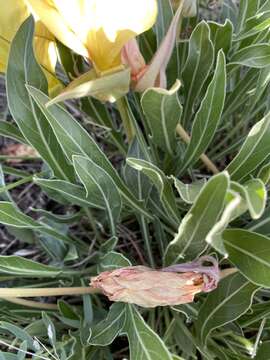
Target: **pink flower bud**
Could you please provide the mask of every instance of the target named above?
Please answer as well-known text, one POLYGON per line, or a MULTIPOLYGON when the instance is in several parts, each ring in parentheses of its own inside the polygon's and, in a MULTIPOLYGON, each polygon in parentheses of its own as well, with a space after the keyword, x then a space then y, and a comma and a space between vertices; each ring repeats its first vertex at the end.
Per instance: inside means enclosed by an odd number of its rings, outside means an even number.
POLYGON ((192 302, 195 294, 204 291, 212 291, 217 285, 219 272, 214 259, 207 257, 206 261, 212 261, 213 266, 204 266, 199 262, 194 262, 185 264, 175 265, 171 267, 159 270, 155 270, 144 266, 137 266, 122 268, 116 270, 103 272, 96 277, 91 279, 91 286, 95 288, 101 289, 102 293, 108 297, 111 301, 126 302, 150 308, 158 306, 175 305, 192 302))
POLYGON ((141 53, 136 39, 130 39, 124 46, 122 50, 121 55, 122 64, 129 66, 131 70, 131 76, 137 78, 138 74, 139 74, 145 69, 146 65, 143 55, 141 53))

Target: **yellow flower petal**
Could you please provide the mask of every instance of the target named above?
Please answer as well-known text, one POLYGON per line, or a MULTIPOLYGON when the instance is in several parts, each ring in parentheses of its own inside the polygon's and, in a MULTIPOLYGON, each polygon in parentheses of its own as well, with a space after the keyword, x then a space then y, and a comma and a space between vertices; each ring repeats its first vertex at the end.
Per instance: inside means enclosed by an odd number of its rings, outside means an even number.
POLYGON ((55 73, 55 69, 57 61, 57 52, 55 40, 54 36, 52 35, 44 25, 44 24, 37 20, 35 26, 34 49, 37 60, 41 66, 47 79, 50 96, 54 96, 58 95, 63 88, 63 86, 60 81, 56 78, 55 73))
POLYGON ((152 27, 156 20, 157 14, 157 0, 93 0, 91 12, 91 27, 89 32, 87 45, 90 57, 99 71, 106 71, 121 64, 121 58, 120 54, 123 47, 129 40, 142 33, 152 27))
MULTIPOLYGON (((52 34, 68 47, 79 54, 83 56, 88 56, 87 50, 82 42, 70 26, 67 20, 62 15, 59 11, 54 0, 26 0, 35 13, 52 34)), ((70 0, 68 1, 62 1, 66 6, 68 9, 70 5, 70 0)), ((72 13, 72 6, 69 11, 72 13)))
POLYGON ((9 50, 10 44, 18 29, 24 20, 28 17, 29 13, 26 6, 22 0, 11 0, 7 1, 1 1, 0 22, 0 72, 5 72, 8 60, 9 50))
POLYGON ((27 0, 36 14, 51 32, 62 42, 67 46, 76 52, 84 56, 88 55, 93 62, 98 72, 107 71, 122 64, 120 54, 123 47, 130 39, 152 27, 157 17, 157 0, 51 0, 27 0))
MULTIPOLYGON (((10 0, 1 4, 0 21, 0 72, 5 73, 7 65, 9 53, 10 45, 16 33, 23 22, 30 14, 26 3, 22 0, 10 0)), ((42 23, 38 21, 35 26, 34 48, 38 62, 40 63, 47 78, 50 93, 56 95, 63 87, 55 75, 55 68, 57 60, 57 55, 54 37, 42 23)))

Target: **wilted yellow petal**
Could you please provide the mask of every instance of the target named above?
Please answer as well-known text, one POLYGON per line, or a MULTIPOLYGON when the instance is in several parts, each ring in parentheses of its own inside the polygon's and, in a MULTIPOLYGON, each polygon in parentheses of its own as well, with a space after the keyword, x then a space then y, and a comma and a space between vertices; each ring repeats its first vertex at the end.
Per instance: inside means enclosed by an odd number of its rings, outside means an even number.
MULTIPOLYGON (((74 51, 83 56, 87 56, 88 54, 86 49, 84 45, 77 35, 74 32, 67 21, 59 11, 54 0, 26 0, 35 13, 44 24, 54 36, 58 38, 61 42, 70 48, 74 51)), ((62 0, 62 1, 69 10, 70 14, 72 14, 74 9, 70 5, 71 1, 62 0)))
POLYGON ((11 0, 7 1, 1 1, 0 22, 0 72, 5 72, 6 70, 9 52, 10 44, 18 29, 24 20, 28 17, 29 13, 26 4, 21 0, 11 0))

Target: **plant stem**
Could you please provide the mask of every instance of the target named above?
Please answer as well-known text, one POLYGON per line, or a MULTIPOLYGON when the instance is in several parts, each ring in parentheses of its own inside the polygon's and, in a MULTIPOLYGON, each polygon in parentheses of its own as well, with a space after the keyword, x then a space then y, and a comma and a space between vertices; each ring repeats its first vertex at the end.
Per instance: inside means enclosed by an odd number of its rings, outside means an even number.
MULTIPOLYGON (((214 174, 220 173, 219 172, 219 171, 215 164, 204 154, 203 153, 200 157, 200 158, 207 168, 214 174)), ((184 142, 188 144, 190 143, 190 137, 183 127, 179 124, 178 124, 176 128, 176 130, 177 134, 181 137, 184 142)))
POLYGON ((53 310, 57 310, 58 308, 57 304, 51 304, 35 301, 27 300, 19 298, 3 297, 2 298, 2 299, 12 303, 24 306, 41 309, 53 310))
POLYGON ((85 207, 84 210, 85 213, 88 219, 94 233, 99 242, 102 242, 103 240, 98 230, 96 225, 95 220, 90 209, 85 207))
POLYGON ((126 101, 127 101, 125 97, 119 98, 116 102, 117 107, 120 114, 123 125, 127 138, 129 145, 132 140, 135 134, 133 124, 132 126, 132 121, 131 121, 129 112, 128 107, 126 101))
POLYGON ((38 297, 42 296, 46 297, 55 296, 70 295, 70 296, 74 295, 93 294, 97 293, 100 291, 94 288, 90 287, 77 287, 55 288, 0 288, 0 298, 4 298, 8 299, 8 298, 31 297, 38 297))

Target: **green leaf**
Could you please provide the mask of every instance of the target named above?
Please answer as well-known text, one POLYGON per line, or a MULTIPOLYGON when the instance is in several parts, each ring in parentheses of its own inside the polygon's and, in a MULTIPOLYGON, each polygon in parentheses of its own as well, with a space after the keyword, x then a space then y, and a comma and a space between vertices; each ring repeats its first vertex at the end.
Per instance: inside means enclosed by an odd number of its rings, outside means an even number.
POLYGON ((270 179, 270 163, 266 163, 268 164, 263 165, 260 169, 257 175, 257 178, 261 179, 265 185, 269 183, 270 179))
POLYGON ((238 229, 228 229, 224 231, 222 235, 225 247, 229 255, 229 259, 241 272, 248 279, 255 284, 265 287, 270 287, 270 279, 269 275, 270 263, 270 238, 246 230, 238 229))
POLYGON ((251 45, 239 50, 233 55, 229 64, 229 65, 233 65, 236 64, 254 68, 263 68, 269 66, 270 60, 270 45, 265 43, 261 43, 263 44, 255 44, 251 45))
POLYGON ((233 322, 248 310, 252 303, 253 297, 258 288, 250 282, 238 272, 227 277, 220 282, 216 290, 215 290, 209 294, 200 309, 196 323, 198 334, 202 342, 206 342, 206 340, 211 331, 226 324, 233 322))
POLYGON ((270 18, 269 20, 270 15, 270 11, 266 11, 255 15, 247 20, 245 24, 245 27, 241 33, 236 36, 235 41, 240 41, 245 39, 267 29, 270 27, 270 18))
POLYGON ((263 215, 260 219, 249 222, 246 227, 249 231, 252 231, 263 235, 270 236, 270 226, 269 207, 267 207, 263 215))
POLYGON ((32 42, 33 42, 34 22, 32 18, 28 18, 23 24, 13 39, 10 50, 9 60, 6 77, 7 93, 9 108, 11 113, 23 135, 27 140, 38 152, 41 156, 48 164, 58 178, 67 180, 73 178, 73 170, 71 166, 67 161, 49 124, 29 95, 26 88, 26 84, 38 87, 38 88, 47 93, 47 82, 41 68, 35 59, 32 42))
MULTIPOLYGON (((147 199, 151 190, 153 186, 149 180, 146 175, 145 175, 140 171, 135 170, 135 169, 127 164, 124 168, 124 177, 127 184, 129 188, 135 195, 139 200, 147 199)), ((137 137, 135 137, 130 146, 128 152, 127 157, 146 160, 137 137)))
POLYGON ((54 347, 56 344, 56 330, 54 325, 52 321, 48 315, 44 312, 42 312, 42 318, 45 326, 47 330, 48 340, 49 338, 50 344, 54 347))
POLYGON ((30 217, 24 214, 12 203, 2 201, 4 202, 0 202, 0 222, 8 226, 11 226, 22 229, 32 229, 42 234, 45 234, 54 237, 54 238, 74 246, 74 240, 65 235, 64 235, 48 225, 44 223, 35 221, 30 217))
POLYGON ((99 267, 101 272, 102 271, 107 271, 114 270, 119 268, 131 266, 132 265, 130 261, 123 255, 114 251, 112 251, 101 257, 99 267))
POLYGON ((114 123, 106 103, 104 104, 99 101, 91 97, 87 97, 80 100, 80 109, 90 117, 89 122, 97 124, 106 129, 108 129, 108 135, 113 141, 117 146, 121 153, 126 154, 126 149, 123 138, 120 131, 114 123))
POLYGON ((238 211, 241 214, 246 210, 242 211, 242 203, 243 199, 241 197, 238 192, 229 189, 226 196, 226 205, 223 211, 222 215, 219 220, 212 228, 206 237, 206 242, 210 245, 221 254, 227 258, 228 254, 224 246, 223 242, 222 233, 226 229, 228 225, 234 218, 238 216, 238 211), (240 206, 240 211, 238 210, 240 206))
POLYGON ((187 59, 183 70, 182 75, 184 86, 184 91, 186 99, 185 101, 183 123, 185 128, 186 121, 191 115, 193 111, 194 105, 197 98, 201 91, 205 81, 210 73, 213 64, 214 56, 214 50, 213 45, 210 39, 210 28, 206 22, 203 21, 197 25, 192 34, 189 41, 189 50, 187 59))
POLYGON ((6 330, 11 333, 17 338, 23 341, 26 341, 27 345, 27 347, 33 351, 37 351, 40 350, 40 346, 39 343, 30 336, 28 335, 26 331, 22 329, 18 326, 12 324, 5 321, 1 321, 0 324, 0 328, 6 330))
POLYGON ((182 107, 178 95, 178 91, 180 86, 180 82, 178 79, 173 87, 169 90, 157 88, 151 88, 145 91, 141 100, 142 107, 152 135, 152 139, 153 143, 163 150, 163 151, 172 155, 174 154, 177 142, 176 141, 176 127, 180 120, 182 112, 182 107))
POLYGON ((207 235, 218 220, 223 209, 229 184, 229 178, 226 172, 213 176, 203 188, 197 198, 195 202, 183 219, 181 223, 177 234, 167 247, 165 255, 165 263, 168 265, 175 263, 182 259, 193 259, 199 255, 206 247, 205 239, 207 235))
POLYGON ((157 189, 161 200, 169 216, 171 216, 178 223, 180 217, 177 207, 172 187, 168 179, 162 171, 157 167, 153 164, 144 160, 141 160, 133 158, 127 158, 127 164, 131 166, 135 169, 144 173, 153 182, 157 189))
POLYGON ((226 119, 240 108, 251 98, 251 94, 254 94, 254 90, 257 86, 258 77, 259 71, 263 70, 254 69, 250 68, 245 74, 243 74, 242 78, 238 80, 234 87, 232 91, 228 93, 226 98, 225 105, 225 109, 222 116, 224 120, 226 119))
POLYGON ((124 325, 125 321, 125 311, 126 309, 124 303, 114 303, 110 308, 109 312, 106 318, 93 327, 91 329, 91 334, 89 340, 88 338, 88 343, 92 345, 101 346, 106 346, 111 344, 118 335, 122 329, 124 325))
POLYGON ((172 177, 174 180, 174 184, 182 200, 189 204, 193 204, 204 186, 206 184, 206 180, 204 179, 188 184, 186 184, 182 182, 178 179, 174 177, 172 177))
POLYGON ((133 305, 126 305, 126 320, 123 331, 126 334, 128 338, 130 349, 130 358, 133 360, 172 360, 172 357, 169 352, 162 340, 158 336, 145 322, 142 317, 133 305))
MULTIPOLYGON (((157 48, 159 48, 170 26, 173 19, 174 14, 172 6, 171 0, 158 0, 158 15, 157 20, 155 25, 155 29, 157 44, 157 48)), ((176 45, 174 48, 171 58, 167 67, 166 72, 167 80, 169 87, 175 82, 176 75, 174 74, 179 74, 180 67, 178 50, 177 49, 177 39, 176 41, 176 45)))
POLYGON ((92 207, 100 209, 104 209, 104 204, 102 198, 96 193, 92 193, 91 197, 87 197, 85 190, 82 186, 76 185, 63 180, 45 179, 35 177, 34 182, 39 186, 51 197, 57 201, 61 203, 69 203, 83 207, 92 207))
POLYGON ((249 174, 255 169, 269 156, 270 150, 270 144, 269 140, 270 134, 270 112, 264 118, 253 126, 240 150, 236 157, 233 160, 227 167, 226 169, 229 173, 232 179, 239 181, 245 177, 249 174))
POLYGON ((14 125, 13 124, 3 120, 4 121, 0 121, 0 135, 6 137, 10 138, 22 143, 27 143, 27 141, 24 137, 20 130, 14 125))
POLYGON ((232 22, 228 19, 227 18, 224 24, 220 24, 216 22, 208 21, 208 24, 210 28, 210 37, 214 47, 215 58, 216 58, 218 53, 221 48, 226 55, 227 55, 231 47, 233 31, 233 26, 232 22))
POLYGON ((255 360, 262 360, 269 359, 270 357, 270 341, 268 340, 269 341, 265 341, 261 342, 260 340, 260 345, 259 345, 257 353, 254 359, 255 360))
POLYGON ((253 219, 257 219, 261 217, 263 215, 265 208, 267 197, 267 192, 264 183, 259 179, 252 179, 245 183, 244 185, 246 189, 247 193, 247 200, 250 213, 250 214, 253 219))
POLYGON ((231 187, 232 191, 237 192, 241 197, 241 202, 238 207, 237 211, 235 213, 235 217, 240 216, 248 210, 252 219, 257 219, 261 217, 265 209, 267 192, 263 183, 260 179, 252 179, 247 182, 243 185, 235 182, 231 182, 231 187))
POLYGON ((91 197, 97 193, 99 193, 102 199, 107 212, 111 229, 113 235, 116 235, 116 230, 115 225, 119 219, 121 210, 122 203, 120 195, 117 187, 109 174, 102 168, 93 162, 91 159, 80 156, 74 156, 73 159, 75 171, 83 184, 85 188, 87 193, 87 197, 91 197))
POLYGON ((31 260, 26 259, 22 257, 14 256, 0 256, 0 274, 6 274, 24 277, 48 277, 48 278, 57 276, 61 273, 61 269, 54 267, 38 263, 31 260))
POLYGON ((204 98, 201 103, 199 110, 197 112, 193 123, 190 142, 185 153, 183 161, 183 170, 187 168, 198 160, 201 154, 205 152, 211 141, 217 129, 221 116, 223 110, 226 92, 226 67, 225 69, 226 62, 224 54, 221 49, 218 54, 217 62, 215 72, 213 78, 208 87, 204 98))
POLYGON ((239 14, 239 18, 237 24, 237 32, 239 33, 242 29, 246 23, 247 19, 255 15, 259 7, 259 0, 248 1, 244 0, 240 0, 239 14))
POLYGON ((62 107, 58 105, 53 105, 46 109, 46 103, 48 102, 49 98, 39 90, 32 87, 28 87, 29 92, 45 115, 53 129, 68 159, 72 161, 73 155, 80 155, 88 158, 101 167, 109 174, 119 189, 125 200, 130 206, 143 214, 147 217, 151 217, 144 209, 141 203, 133 195, 129 190, 120 177, 117 172, 108 159, 98 146, 94 140, 76 120, 62 107))

